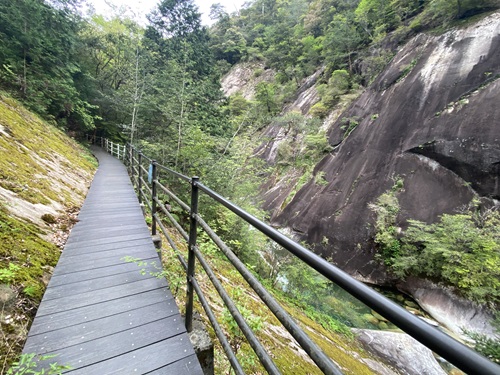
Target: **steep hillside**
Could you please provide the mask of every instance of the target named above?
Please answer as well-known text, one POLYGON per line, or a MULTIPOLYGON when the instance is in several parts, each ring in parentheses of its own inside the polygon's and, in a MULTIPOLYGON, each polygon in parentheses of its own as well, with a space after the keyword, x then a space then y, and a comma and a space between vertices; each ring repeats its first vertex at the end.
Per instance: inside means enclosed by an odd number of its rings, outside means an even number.
POLYGON ((3 373, 12 359, 21 349, 28 329, 51 273, 52 268, 57 262, 64 239, 76 217, 75 213, 81 205, 96 166, 95 161, 89 152, 59 130, 25 109, 18 102, 0 94, 0 299, 1 311, 0 318, 2 337, 0 341, 0 352, 2 360, 0 373, 3 373))

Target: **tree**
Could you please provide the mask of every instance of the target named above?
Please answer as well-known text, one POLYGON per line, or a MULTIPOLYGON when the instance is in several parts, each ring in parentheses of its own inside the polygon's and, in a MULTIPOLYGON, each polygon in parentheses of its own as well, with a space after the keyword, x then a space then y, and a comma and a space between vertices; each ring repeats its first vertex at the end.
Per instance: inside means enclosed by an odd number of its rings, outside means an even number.
POLYGON ((144 140, 150 140, 161 144, 161 160, 174 160, 174 165, 187 171, 194 167, 194 161, 189 157, 186 162, 181 162, 182 157, 193 147, 194 154, 196 146, 192 139, 203 139, 194 137, 200 131, 207 135, 222 135, 226 133, 227 126, 222 109, 225 102, 221 91, 216 69, 213 68, 214 59, 209 47, 209 37, 206 29, 201 26, 201 18, 192 0, 173 1, 167 0, 161 2, 149 17, 151 24, 145 31, 143 44, 150 54, 149 67, 151 86, 145 93, 145 101, 149 103, 149 108, 142 110, 149 124, 142 134, 144 140))
POLYGON ((144 65, 147 61, 144 56, 147 52, 143 47, 141 43, 143 32, 139 25, 132 20, 115 17, 108 20, 99 15, 93 15, 80 32, 82 64, 89 73, 92 79, 86 81, 82 88, 91 102, 99 107, 97 113, 101 119, 97 122, 100 134, 107 136, 115 137, 123 130, 130 133, 132 140, 137 124, 137 116, 145 85, 145 69, 144 65))
POLYGON ((221 20, 229 18, 229 15, 223 5, 219 3, 215 3, 210 6, 210 10, 209 17, 211 20, 220 22, 221 20))
POLYGON ((163 0, 158 3, 156 8, 148 15, 148 19, 154 28, 159 31, 164 38, 168 38, 185 37, 193 33, 198 32, 201 28, 201 15, 198 11, 198 9, 193 0, 163 0))
POLYGON ((21 0, 15 2, 0 0, 0 37, 2 41, 0 49, 0 81, 7 90, 27 104, 30 108, 48 119, 54 120, 61 126, 73 130, 93 128, 94 118, 91 114, 92 107, 79 94, 75 82, 82 73, 78 60, 77 49, 78 39, 77 34, 80 23, 78 16, 70 11, 69 5, 74 2, 53 0, 50 4, 42 0, 21 0))
POLYGON ((353 13, 337 14, 334 17, 328 28, 325 38, 324 47, 325 45, 324 53, 326 61, 333 69, 341 69, 347 66, 350 73, 353 73, 353 65, 354 57, 364 41, 358 29, 358 25, 355 21, 355 17, 353 13))
POLYGON ((385 0, 361 0, 355 11, 356 19, 371 39, 379 38, 385 35, 386 31, 394 29, 397 24, 397 21, 394 10, 392 7, 392 3, 390 3, 385 0))

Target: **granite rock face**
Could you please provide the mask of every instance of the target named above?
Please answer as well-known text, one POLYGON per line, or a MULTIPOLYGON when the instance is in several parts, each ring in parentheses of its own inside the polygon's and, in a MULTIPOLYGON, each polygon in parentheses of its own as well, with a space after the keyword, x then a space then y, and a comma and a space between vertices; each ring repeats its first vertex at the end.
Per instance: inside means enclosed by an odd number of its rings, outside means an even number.
MULTIPOLYGON (((311 244, 316 252, 332 259, 340 267, 362 280, 379 284, 387 283, 387 276, 381 266, 373 259, 375 251, 370 239, 374 236, 373 221, 375 217, 367 206, 393 185, 395 176, 404 178, 404 190, 398 196, 401 206, 399 221, 403 223, 409 218, 430 222, 435 221, 442 213, 452 213, 458 208, 470 202, 475 193, 494 204, 500 197, 499 179, 500 163, 500 13, 493 13, 475 24, 462 29, 453 30, 440 36, 418 35, 401 48, 388 67, 377 79, 339 118, 329 130, 329 142, 335 149, 315 167, 315 174, 321 173, 328 184, 319 186, 311 181, 297 192, 286 207, 272 205, 283 200, 267 200, 274 224, 291 229, 297 236, 311 244), (344 140, 345 119, 359 124, 344 140)), ((268 142, 260 152, 268 159, 275 151, 276 142, 268 142)), ((275 141, 284 136, 277 131, 275 141)))
POLYGON ((367 330, 353 330, 366 350, 384 359, 390 365, 394 366, 401 374, 410 375, 445 375, 446 373, 440 366, 434 357, 432 351, 424 346, 408 335, 401 333, 367 330))
POLYGON ((439 285, 427 280, 424 280, 413 277, 409 277, 405 281, 398 283, 397 288, 409 294, 418 302, 419 306, 432 316, 435 320, 462 339, 468 339, 464 333, 464 328, 470 331, 482 334, 492 339, 498 340, 500 337, 490 323, 494 318, 492 313, 486 309, 462 298, 457 297, 455 293, 445 286, 439 285))

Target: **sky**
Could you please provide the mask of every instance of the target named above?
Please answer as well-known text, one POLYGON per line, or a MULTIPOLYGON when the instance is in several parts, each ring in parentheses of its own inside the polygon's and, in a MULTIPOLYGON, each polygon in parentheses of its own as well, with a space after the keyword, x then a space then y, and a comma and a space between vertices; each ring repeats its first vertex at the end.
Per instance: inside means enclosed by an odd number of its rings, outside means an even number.
MULTIPOLYGON (((112 8, 107 4, 113 4, 111 5, 129 7, 136 15, 135 19, 145 21, 145 15, 161 0, 87 0, 87 2, 93 4, 97 12, 97 13, 107 15, 112 13, 112 8)), ((210 6, 214 3, 219 3, 223 5, 228 13, 232 13, 238 10, 246 0, 195 0, 195 2, 198 6, 202 15, 202 22, 206 25, 210 24, 210 20, 208 16, 210 10, 210 6)))

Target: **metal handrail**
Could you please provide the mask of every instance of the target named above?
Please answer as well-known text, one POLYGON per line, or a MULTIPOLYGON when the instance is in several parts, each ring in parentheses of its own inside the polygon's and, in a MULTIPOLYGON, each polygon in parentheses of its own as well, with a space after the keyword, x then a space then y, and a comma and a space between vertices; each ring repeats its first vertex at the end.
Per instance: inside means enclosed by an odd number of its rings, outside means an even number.
MULTIPOLYGON (((133 178, 135 171, 139 173, 138 179, 151 195, 151 204, 147 204, 152 211, 153 229, 158 225, 175 251, 188 276, 188 306, 186 310, 186 324, 189 330, 192 317, 192 302, 193 290, 197 293, 212 325, 214 316, 209 307, 196 280, 194 272, 194 259, 198 259, 219 292, 218 281, 200 252, 196 243, 196 234, 198 225, 203 229, 245 279, 324 373, 331 374, 343 374, 338 368, 297 325, 222 240, 213 231, 197 212, 198 194, 202 192, 234 213, 317 271, 403 330, 421 343, 465 372, 492 375, 500 374, 499 366, 420 319, 393 302, 312 252, 245 211, 198 181, 198 177, 190 178, 167 167, 157 164, 154 160, 144 157, 135 147, 127 145, 130 156, 128 160, 133 178), (164 213, 177 230, 182 229, 165 207, 157 198, 157 187, 175 201, 184 210, 190 214, 190 234, 180 232, 188 242, 189 248, 188 263, 183 259, 159 217, 155 208, 164 213), (157 170, 165 171, 185 181, 189 181, 192 187, 191 208, 167 188, 160 183, 156 175, 157 170), (155 172, 151 190, 139 172, 147 172, 140 162, 142 157, 150 162, 155 172), (138 156, 138 160, 133 158, 135 152, 138 156), (138 168, 133 167, 136 160, 138 168)), ((266 360, 267 353, 262 353, 263 348, 258 344, 254 345, 250 343, 265 368, 271 373, 279 373, 276 367, 266 360)), ((236 373, 240 373, 241 369, 234 354, 227 353, 227 340, 223 347, 236 373)), ((221 296, 229 310, 234 306, 226 292, 220 291, 221 296)), ((247 323, 241 322, 237 310, 231 312, 243 332, 247 323)), ((249 341, 253 342, 255 336, 251 330, 245 333, 249 341)), ((138 189, 143 195, 147 198, 142 189, 138 189)), ((123 154, 127 154, 125 147, 123 154)))
POLYGON ((327 261, 284 235, 273 228, 232 203, 204 185, 198 183, 199 189, 259 230, 267 236, 288 250, 311 267, 361 301, 427 347, 464 371, 474 373, 481 369, 480 374, 499 374, 500 367, 477 353, 409 312, 371 288, 360 282, 327 261))

